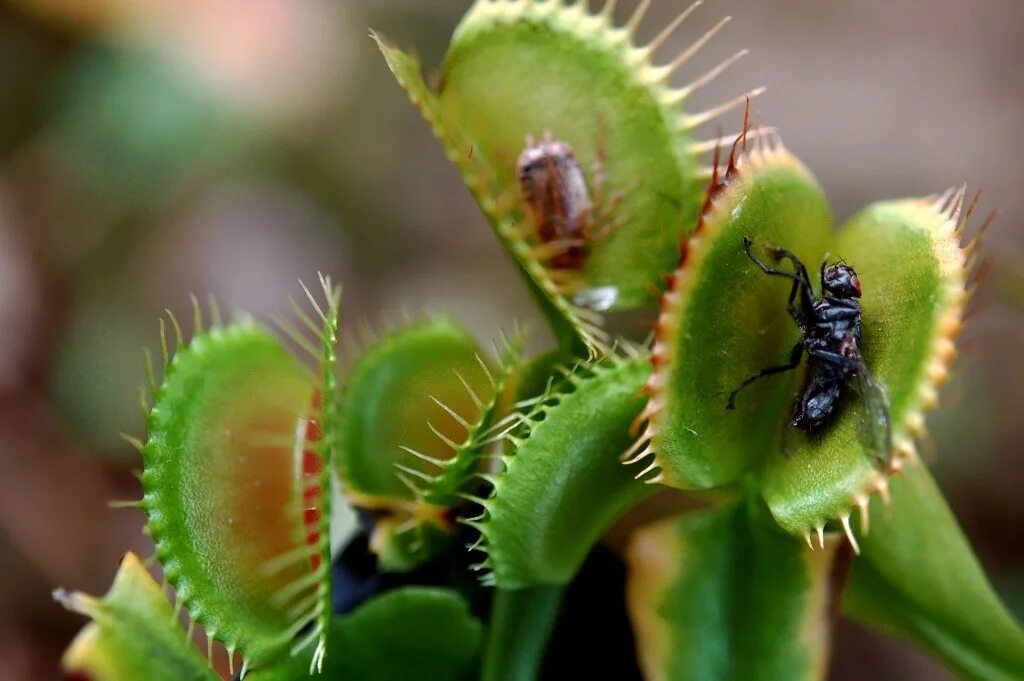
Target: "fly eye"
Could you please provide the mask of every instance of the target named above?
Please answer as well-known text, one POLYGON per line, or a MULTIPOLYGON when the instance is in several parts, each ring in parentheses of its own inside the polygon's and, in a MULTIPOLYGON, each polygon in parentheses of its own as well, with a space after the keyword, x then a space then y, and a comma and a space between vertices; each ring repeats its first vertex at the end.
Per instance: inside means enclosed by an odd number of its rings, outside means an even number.
POLYGON ((852 274, 850 282, 852 287, 858 297, 861 296, 862 292, 861 285, 859 279, 856 274, 852 274))

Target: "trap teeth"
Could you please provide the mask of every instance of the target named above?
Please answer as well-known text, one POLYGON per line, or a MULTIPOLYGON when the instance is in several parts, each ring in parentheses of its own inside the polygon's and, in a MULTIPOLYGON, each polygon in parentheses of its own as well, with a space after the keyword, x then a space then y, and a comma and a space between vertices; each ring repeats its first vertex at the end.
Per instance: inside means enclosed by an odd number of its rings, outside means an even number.
MULTIPOLYGON (((924 415, 919 411, 917 411, 908 415, 906 419, 906 429, 908 434, 913 437, 920 436, 924 431, 924 415)), ((910 449, 912 452, 912 445, 910 445, 910 449)))
POLYGON ((950 376, 949 372, 944 363, 936 361, 929 368, 929 377, 935 385, 936 387, 940 387, 948 381, 950 376))
POLYGON ((952 339, 948 337, 942 337, 938 339, 936 347, 936 355, 942 362, 948 362, 952 360, 956 353, 955 345, 952 339))
POLYGON ((840 517, 844 532, 851 546, 856 554, 860 555, 860 548, 858 543, 851 528, 850 521, 850 515, 847 513, 840 517))
POLYGON ((908 438, 902 438, 896 445, 896 449, 895 451, 896 455, 895 459, 901 461, 912 456, 915 451, 914 443, 908 438))
POLYGON ((861 524, 861 530, 864 535, 868 534, 870 528, 869 503, 870 499, 868 495, 862 493, 855 496, 855 500, 860 512, 861 524))
POLYGON ((945 315, 940 322, 940 332, 943 336, 952 337, 956 335, 961 331, 962 323, 959 315, 945 315))
POLYGON ((891 498, 888 481, 885 477, 879 477, 876 483, 876 489, 882 499, 884 504, 887 509, 891 507, 891 498))

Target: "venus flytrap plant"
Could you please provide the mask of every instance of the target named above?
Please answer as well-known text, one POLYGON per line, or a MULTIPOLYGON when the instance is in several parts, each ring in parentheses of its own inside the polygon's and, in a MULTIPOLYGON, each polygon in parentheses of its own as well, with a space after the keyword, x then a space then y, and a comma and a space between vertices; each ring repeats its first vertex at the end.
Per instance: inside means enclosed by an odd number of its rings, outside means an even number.
POLYGON ((750 280, 752 266, 739 246, 745 236, 762 243, 781 244, 803 256, 828 251, 830 221, 822 194, 806 170, 776 142, 737 156, 735 146, 722 180, 713 180, 705 212, 695 233, 685 245, 683 260, 663 303, 653 355, 656 370, 647 387, 652 396, 645 413, 649 423, 630 462, 647 464, 640 474, 657 473, 653 480, 681 488, 702 489, 732 482, 751 472, 760 477, 764 498, 782 527, 805 538, 820 537, 828 522, 840 522, 856 549, 849 516, 857 508, 866 524, 869 495, 886 491, 887 476, 914 453, 911 438, 923 432, 923 410, 934 405, 936 385, 945 378, 964 303, 967 253, 958 245, 969 215, 962 215, 965 189, 934 198, 875 204, 840 229, 834 248, 855 263, 865 291, 865 362, 887 387, 895 450, 891 462, 879 462, 877 452, 868 451, 858 433, 858 408, 848 408, 822 436, 784 442, 792 432, 785 424, 793 389, 793 380, 780 377, 751 388, 734 412, 719 408, 725 394, 758 368, 780 363, 796 339, 796 330, 776 315, 790 283, 750 280), (699 421, 702 430, 678 426, 699 421), (746 273, 750 285, 734 286, 746 273))
POLYGON ((725 23, 720 21, 690 47, 665 64, 654 64, 654 52, 701 3, 694 3, 647 45, 635 45, 635 34, 650 2, 641 2, 624 26, 613 23, 614 2, 608 2, 600 13, 591 13, 583 2, 486 0, 474 3, 455 33, 435 90, 426 85, 418 61, 376 37, 390 67, 431 126, 497 234, 521 270, 564 349, 572 352, 580 340, 593 353, 607 346, 607 336, 588 300, 600 309, 637 309, 653 302, 676 261, 677 243, 694 225, 706 172, 699 158, 716 142, 696 142, 695 129, 745 101, 743 96, 704 112, 688 115, 679 109, 693 91, 710 81, 744 53, 736 55, 685 86, 675 87, 668 81, 725 23), (528 135, 538 137, 545 133, 571 145, 588 177, 591 192, 600 183, 606 199, 626 191, 615 211, 623 219, 609 234, 588 244, 589 256, 577 272, 551 267, 551 245, 539 242, 530 227, 518 190, 515 162, 528 135), (501 86, 493 86, 499 73, 501 86))
POLYGON ((297 320, 307 328, 305 336, 287 322, 284 327, 317 363, 313 373, 264 328, 245 320, 203 329, 200 308, 196 306, 194 337, 186 345, 175 317, 171 316, 178 347, 172 358, 163 339, 163 378, 160 386, 152 385, 153 403, 147 424, 148 440, 141 448, 144 464, 142 509, 167 581, 175 588, 179 606, 187 607, 192 622, 204 626, 209 640, 223 642, 232 661, 236 650, 242 655, 244 665, 259 664, 287 646, 315 645, 317 664, 323 656, 330 608, 329 554, 330 468, 336 391, 333 344, 338 322, 338 291, 322 278, 326 307, 309 297, 318 322, 293 303, 297 320), (308 340, 310 331, 321 341, 319 347, 308 340))
MULTIPOLYGON (((178 348, 172 359, 165 340, 163 382, 150 378, 154 396, 143 453, 143 509, 176 600, 259 681, 329 678, 531 679, 537 677, 563 592, 609 524, 651 492, 703 491, 705 509, 637 529, 627 551, 629 604, 640 664, 647 679, 824 679, 838 610, 921 645, 970 679, 1012 679, 1024 673, 1024 634, 993 592, 914 448, 953 357, 977 241, 963 243, 972 211, 963 188, 935 197, 874 203, 833 232, 829 206, 816 180, 769 128, 698 143, 693 129, 744 101, 744 97, 697 115, 681 111, 691 92, 719 74, 735 57, 684 87, 668 79, 725 24, 723 20, 667 64, 657 66, 653 53, 701 2, 693 4, 645 46, 634 43, 648 0, 621 26, 613 22, 614 0, 595 13, 585 3, 556 0, 477 0, 456 30, 436 88, 428 85, 417 61, 374 35, 392 71, 430 125, 517 266, 554 333, 558 347, 524 359, 518 334, 484 360, 474 339, 452 319, 428 316, 368 340, 341 381, 334 376, 338 297, 330 286, 279 326, 315 361, 313 372, 256 321, 216 324, 186 343, 172 316, 178 348), (892 451, 864 436, 865 407, 851 392, 827 426, 810 435, 788 425, 800 374, 783 373, 752 385, 728 411, 728 396, 754 371, 783 362, 800 334, 785 310, 791 283, 763 276, 743 248, 748 237, 758 250, 782 246, 809 265, 844 256, 863 282, 863 360, 885 392, 892 451), (478 566, 492 605, 468 611, 481 593, 451 574, 449 590, 406 585, 331 617, 327 501, 332 472, 365 521, 379 571, 402 572, 413 584, 424 563, 457 564, 464 537, 486 556, 478 566), (657 307, 653 347, 612 337, 598 313, 657 307)), ((183 669, 179 678, 208 678, 199 656, 158 619, 172 610, 137 563, 129 559, 107 599, 61 598, 95 619, 67 653, 66 666, 105 681, 167 675, 142 669, 147 659, 183 669)))

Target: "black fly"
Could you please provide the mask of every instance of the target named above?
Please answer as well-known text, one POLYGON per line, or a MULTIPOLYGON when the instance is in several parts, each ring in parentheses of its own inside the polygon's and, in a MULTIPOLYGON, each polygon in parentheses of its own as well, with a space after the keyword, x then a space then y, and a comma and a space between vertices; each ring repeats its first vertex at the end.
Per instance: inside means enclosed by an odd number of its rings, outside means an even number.
POLYGON ((801 337, 791 350, 788 363, 757 371, 729 395, 726 409, 733 409, 739 391, 760 378, 795 369, 806 351, 808 357, 806 381, 794 406, 790 426, 811 434, 826 424, 834 412, 845 386, 852 385, 860 394, 864 406, 863 433, 871 450, 888 465, 891 433, 884 391, 871 376, 861 353, 862 310, 858 299, 862 294, 860 282, 853 267, 841 261, 830 265, 823 261, 820 270, 821 298, 815 298, 806 267, 790 250, 770 245, 767 250, 777 264, 786 259, 792 266, 792 272, 771 266, 753 255, 751 239, 744 237, 743 244, 746 254, 764 273, 789 279, 793 282, 788 301, 788 310, 801 332, 801 337))

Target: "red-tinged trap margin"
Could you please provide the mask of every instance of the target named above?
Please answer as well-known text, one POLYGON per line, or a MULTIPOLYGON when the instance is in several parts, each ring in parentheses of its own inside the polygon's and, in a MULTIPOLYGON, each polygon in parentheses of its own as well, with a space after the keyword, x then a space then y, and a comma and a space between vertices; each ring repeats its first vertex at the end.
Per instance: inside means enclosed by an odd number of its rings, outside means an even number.
MULTIPOLYGON (((320 532, 321 508, 320 501, 322 497, 321 475, 324 469, 324 463, 322 455, 311 447, 323 439, 323 429, 319 420, 311 418, 307 421, 304 435, 306 444, 302 453, 302 495, 306 545, 313 547, 318 545, 321 537, 320 532)), ((322 408, 322 392, 317 388, 313 393, 311 401, 311 413, 319 413, 322 408)), ((310 554, 310 567, 314 573, 320 568, 321 557, 317 550, 310 554)))

